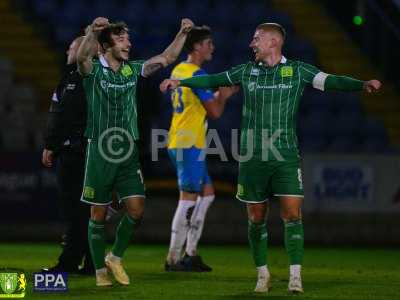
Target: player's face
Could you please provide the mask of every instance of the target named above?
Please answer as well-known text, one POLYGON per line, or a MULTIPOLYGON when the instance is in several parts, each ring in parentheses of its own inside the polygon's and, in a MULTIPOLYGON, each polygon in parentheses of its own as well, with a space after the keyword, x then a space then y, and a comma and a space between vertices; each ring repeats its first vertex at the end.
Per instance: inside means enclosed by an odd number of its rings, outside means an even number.
POLYGON ((211 38, 208 38, 199 43, 199 46, 197 50, 198 50, 200 54, 204 57, 205 61, 209 61, 212 60, 212 55, 215 49, 215 47, 211 38))
POLYGON ((114 44, 110 49, 111 52, 114 58, 119 61, 128 60, 129 58, 129 53, 132 45, 131 44, 128 33, 124 32, 119 35, 116 35, 112 34, 111 37, 114 43, 114 44))
POLYGON ((272 54, 272 50, 276 45, 276 40, 272 37, 270 32, 267 32, 263 30, 256 30, 256 31, 251 42, 249 46, 252 48, 255 54, 255 58, 256 62, 264 60, 267 57, 272 54))

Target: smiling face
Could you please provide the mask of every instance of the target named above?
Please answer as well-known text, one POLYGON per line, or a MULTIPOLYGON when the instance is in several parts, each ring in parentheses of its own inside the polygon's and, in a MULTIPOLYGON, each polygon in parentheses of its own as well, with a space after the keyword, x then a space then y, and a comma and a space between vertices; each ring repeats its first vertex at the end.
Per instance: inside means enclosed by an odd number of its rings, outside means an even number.
POLYGON ((121 61, 128 60, 129 58, 129 53, 132 46, 131 42, 130 41, 128 32, 124 31, 121 31, 118 35, 116 34, 111 34, 111 38, 113 45, 106 50, 107 51, 111 52, 111 53, 115 60, 121 61))
POLYGON ((269 56, 273 53, 277 53, 280 54, 282 48, 283 40, 279 33, 272 31, 268 31, 261 29, 257 29, 254 34, 253 38, 249 46, 251 48, 252 48, 255 55, 255 61, 257 62, 265 60, 269 56))

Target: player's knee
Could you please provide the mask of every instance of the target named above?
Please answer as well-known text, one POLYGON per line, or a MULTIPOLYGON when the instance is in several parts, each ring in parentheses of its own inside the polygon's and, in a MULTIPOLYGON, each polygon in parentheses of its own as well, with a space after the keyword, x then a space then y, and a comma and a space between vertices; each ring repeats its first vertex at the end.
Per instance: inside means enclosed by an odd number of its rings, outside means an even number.
POLYGON ((281 213, 281 217, 283 221, 288 222, 296 221, 301 220, 301 215, 300 211, 284 211, 281 213))
POLYGON ((253 212, 248 216, 250 221, 254 223, 260 223, 265 221, 265 214, 261 212, 253 212))
POLYGON ((96 205, 92 205, 91 210, 91 219, 100 222, 105 220, 106 213, 107 211, 106 207, 96 205))

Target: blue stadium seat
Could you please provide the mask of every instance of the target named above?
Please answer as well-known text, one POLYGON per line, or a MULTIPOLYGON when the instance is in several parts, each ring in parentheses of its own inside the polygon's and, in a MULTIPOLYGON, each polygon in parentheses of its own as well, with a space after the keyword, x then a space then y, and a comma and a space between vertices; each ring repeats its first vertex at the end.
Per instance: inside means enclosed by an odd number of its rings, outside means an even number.
POLYGON ((328 130, 328 134, 331 138, 335 138, 337 136, 347 137, 351 138, 356 139, 360 136, 360 126, 363 122, 362 115, 358 112, 343 112, 342 114, 336 115, 336 117, 329 126, 328 130))
POLYGON ((352 137, 342 136, 338 136, 331 140, 331 142, 326 149, 327 152, 332 153, 341 153, 345 154, 346 153, 350 153, 358 151, 360 151, 360 142, 352 137))
POLYGON ((32 3, 34 10, 35 14, 40 17, 43 18, 49 16, 55 12, 58 8, 59 6, 57 1, 51 0, 33 0, 32 3))
POLYGON ((386 153, 391 151, 388 141, 385 137, 378 137, 374 136, 365 139, 362 144, 362 148, 363 152, 372 153, 386 153))

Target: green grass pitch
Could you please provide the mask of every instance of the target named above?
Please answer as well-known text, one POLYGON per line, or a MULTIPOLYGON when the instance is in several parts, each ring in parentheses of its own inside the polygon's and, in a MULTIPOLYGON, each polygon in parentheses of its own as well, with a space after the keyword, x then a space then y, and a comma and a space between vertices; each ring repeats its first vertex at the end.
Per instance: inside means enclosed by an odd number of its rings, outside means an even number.
POLYGON ((173 299, 259 299, 263 298, 274 299, 392 299, 400 299, 400 253, 398 249, 330 248, 310 247, 306 248, 303 272, 303 282, 305 293, 301 295, 288 295, 286 291, 288 275, 286 255, 283 248, 273 246, 269 251, 269 264, 272 277, 272 289, 267 295, 257 295, 252 292, 256 282, 256 275, 248 248, 244 246, 201 246, 202 257, 215 269, 210 273, 167 273, 163 271, 163 264, 168 245, 131 245, 126 254, 124 261, 127 271, 131 278, 131 285, 127 287, 115 285, 110 288, 97 288, 93 277, 70 276, 68 284, 69 292, 61 294, 32 293, 32 273, 43 267, 54 264, 60 250, 58 246, 53 244, 9 244, 1 243, 0 248, 0 257, 1 267, 10 267, 24 269, 28 279, 28 287, 25 299, 92 299, 96 300, 109 299, 158 299, 162 300, 173 299))

